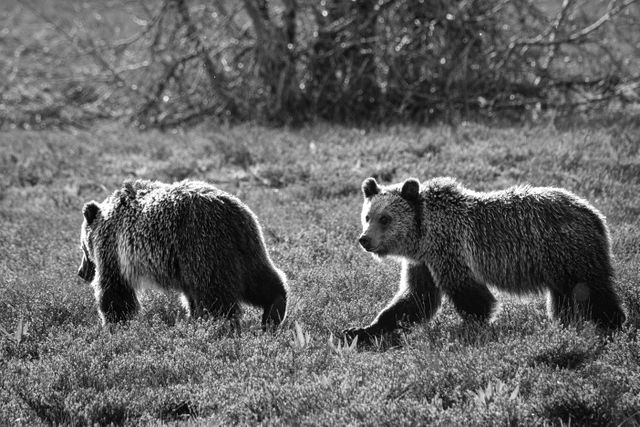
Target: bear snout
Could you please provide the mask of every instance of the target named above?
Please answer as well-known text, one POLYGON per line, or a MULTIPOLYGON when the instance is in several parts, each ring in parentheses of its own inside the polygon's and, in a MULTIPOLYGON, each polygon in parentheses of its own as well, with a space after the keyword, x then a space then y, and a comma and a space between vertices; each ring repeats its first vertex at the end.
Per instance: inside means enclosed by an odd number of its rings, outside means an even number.
POLYGON ((95 273, 95 265, 90 261, 83 259, 82 263, 80 267, 77 272, 79 277, 88 282, 90 282, 93 280, 95 273))
POLYGON ((361 246, 367 251, 371 251, 372 248, 371 243, 371 238, 363 234, 364 235, 361 235, 358 241, 361 246))

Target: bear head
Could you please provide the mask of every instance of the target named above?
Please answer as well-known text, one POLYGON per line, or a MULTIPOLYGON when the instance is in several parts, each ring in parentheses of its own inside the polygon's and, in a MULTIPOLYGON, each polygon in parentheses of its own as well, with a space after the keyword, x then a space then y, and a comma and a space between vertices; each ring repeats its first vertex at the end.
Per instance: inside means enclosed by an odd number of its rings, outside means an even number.
POLYGON ((88 282, 92 281, 95 275, 95 262, 94 245, 92 239, 92 234, 101 218, 101 213, 100 206, 96 201, 92 201, 85 204, 83 210, 83 215, 84 219, 81 229, 81 247, 83 254, 81 264, 78 270, 78 275, 83 279, 88 282))
POLYGON ((420 184, 418 180, 411 178, 400 184, 380 187, 374 178, 367 178, 362 185, 364 200, 361 217, 363 232, 359 238, 359 242, 363 249, 377 256, 397 256, 404 257, 408 256, 416 242, 419 231, 416 220, 416 209, 420 202, 420 184))

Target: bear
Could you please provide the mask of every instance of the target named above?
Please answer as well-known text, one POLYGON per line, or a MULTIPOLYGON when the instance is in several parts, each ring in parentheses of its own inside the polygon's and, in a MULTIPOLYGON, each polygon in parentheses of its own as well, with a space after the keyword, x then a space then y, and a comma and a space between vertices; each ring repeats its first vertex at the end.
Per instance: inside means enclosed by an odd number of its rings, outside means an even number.
POLYGON ((377 257, 392 257, 402 262, 401 282, 396 295, 368 326, 344 330, 346 338, 369 342, 374 337, 398 328, 401 324, 429 320, 438 312, 444 293, 462 317, 468 319, 489 320, 495 312, 497 303, 488 286, 514 294, 548 293, 547 304, 549 316, 565 324, 579 317, 591 320, 605 329, 620 328, 626 317, 613 285, 609 235, 604 216, 587 201, 564 189, 547 187, 515 186, 502 191, 478 192, 466 188, 451 177, 438 177, 421 183, 414 178, 388 186, 379 186, 375 178, 368 178, 361 184, 364 200, 361 218, 363 230, 358 240, 363 249, 377 257))
POLYGON ((100 316, 103 325, 131 319, 141 308, 136 294, 143 288, 177 291, 181 296, 189 317, 212 316, 224 316, 236 323, 240 313, 240 302, 263 308, 262 323, 263 330, 275 328, 286 318, 288 288, 285 274, 274 265, 268 254, 261 227, 255 214, 238 198, 204 182, 187 180, 171 184, 146 180, 124 181, 123 186, 100 203, 93 201, 84 204, 80 239, 83 256, 78 275, 93 286, 100 316))

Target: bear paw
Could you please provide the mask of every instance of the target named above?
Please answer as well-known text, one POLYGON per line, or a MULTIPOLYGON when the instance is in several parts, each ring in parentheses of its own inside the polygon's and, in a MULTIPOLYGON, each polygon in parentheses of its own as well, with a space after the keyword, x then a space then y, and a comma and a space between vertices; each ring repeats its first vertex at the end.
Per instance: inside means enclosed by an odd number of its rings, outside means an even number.
POLYGON ((357 328, 353 328, 345 329, 342 333, 345 339, 350 343, 357 338, 358 340, 358 344, 371 344, 377 335, 373 333, 370 329, 366 327, 362 328, 357 328))

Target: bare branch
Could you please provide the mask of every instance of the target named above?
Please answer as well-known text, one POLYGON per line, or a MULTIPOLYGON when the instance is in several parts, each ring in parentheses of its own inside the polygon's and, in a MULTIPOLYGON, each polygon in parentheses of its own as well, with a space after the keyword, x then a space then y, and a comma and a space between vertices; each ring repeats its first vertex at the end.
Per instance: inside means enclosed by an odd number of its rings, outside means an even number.
MULTIPOLYGON (((158 23, 162 15, 166 10, 166 1, 155 15, 154 13, 147 22, 142 30, 131 36, 126 39, 113 42, 110 47, 115 50, 121 50, 126 48, 130 46, 145 37, 158 23)), ((151 12, 147 10, 147 14, 151 12)), ((144 1, 142 4, 144 5, 144 1)))
POLYGON ((627 0, 623 1, 619 6, 615 6, 615 0, 613 0, 610 5, 606 13, 593 23, 579 31, 576 32, 567 37, 567 43, 571 43, 579 40, 594 32, 613 17, 620 13, 633 4, 638 2, 640 0, 627 0))
POLYGON ((521 40, 514 42, 514 46, 550 46, 556 44, 567 44, 579 42, 600 28, 613 17, 617 15, 633 4, 639 2, 640 0, 626 0, 616 6, 615 4, 615 0, 612 0, 606 12, 591 24, 577 31, 572 33, 566 37, 560 39, 544 40, 544 34, 541 34, 532 39, 525 40, 521 40))
POLYGON ((224 90, 222 90, 222 81, 224 81, 224 76, 222 72, 217 69, 207 52, 207 49, 198 33, 197 27, 192 20, 185 0, 176 0, 176 4, 179 12, 187 28, 187 37, 194 41, 196 50, 203 62, 208 75, 211 86, 215 89, 219 90, 220 94, 224 94, 224 90))
MULTIPOLYGON (((550 36, 549 37, 549 41, 553 43, 556 40, 561 27, 565 20, 575 0, 563 0, 560 12, 558 14, 551 28, 550 36)), ((551 46, 547 56, 543 58, 541 68, 546 72, 553 60, 556 54, 559 45, 554 43, 551 46)))
POLYGON ((50 25, 59 33, 69 40, 76 51, 82 55, 86 55, 92 57, 97 64, 110 73, 114 80, 135 91, 128 83, 111 65, 100 53, 91 39, 85 39, 84 43, 89 43, 89 47, 82 46, 83 40, 75 38, 61 26, 59 25, 28 2, 28 1, 23 3, 32 13, 50 25))
POLYGON ((264 40, 268 37, 265 22, 264 24, 263 14, 261 13, 259 5, 256 4, 256 0, 244 0, 245 8, 252 22, 256 35, 257 39, 262 42, 264 40))
MULTIPOLYGON (((285 33, 288 46, 293 47, 295 43, 296 27, 296 15, 297 7, 296 0, 283 0, 284 5, 285 9, 283 13, 283 20, 285 29, 285 33)), ((293 48, 288 50, 293 51, 293 48)))

